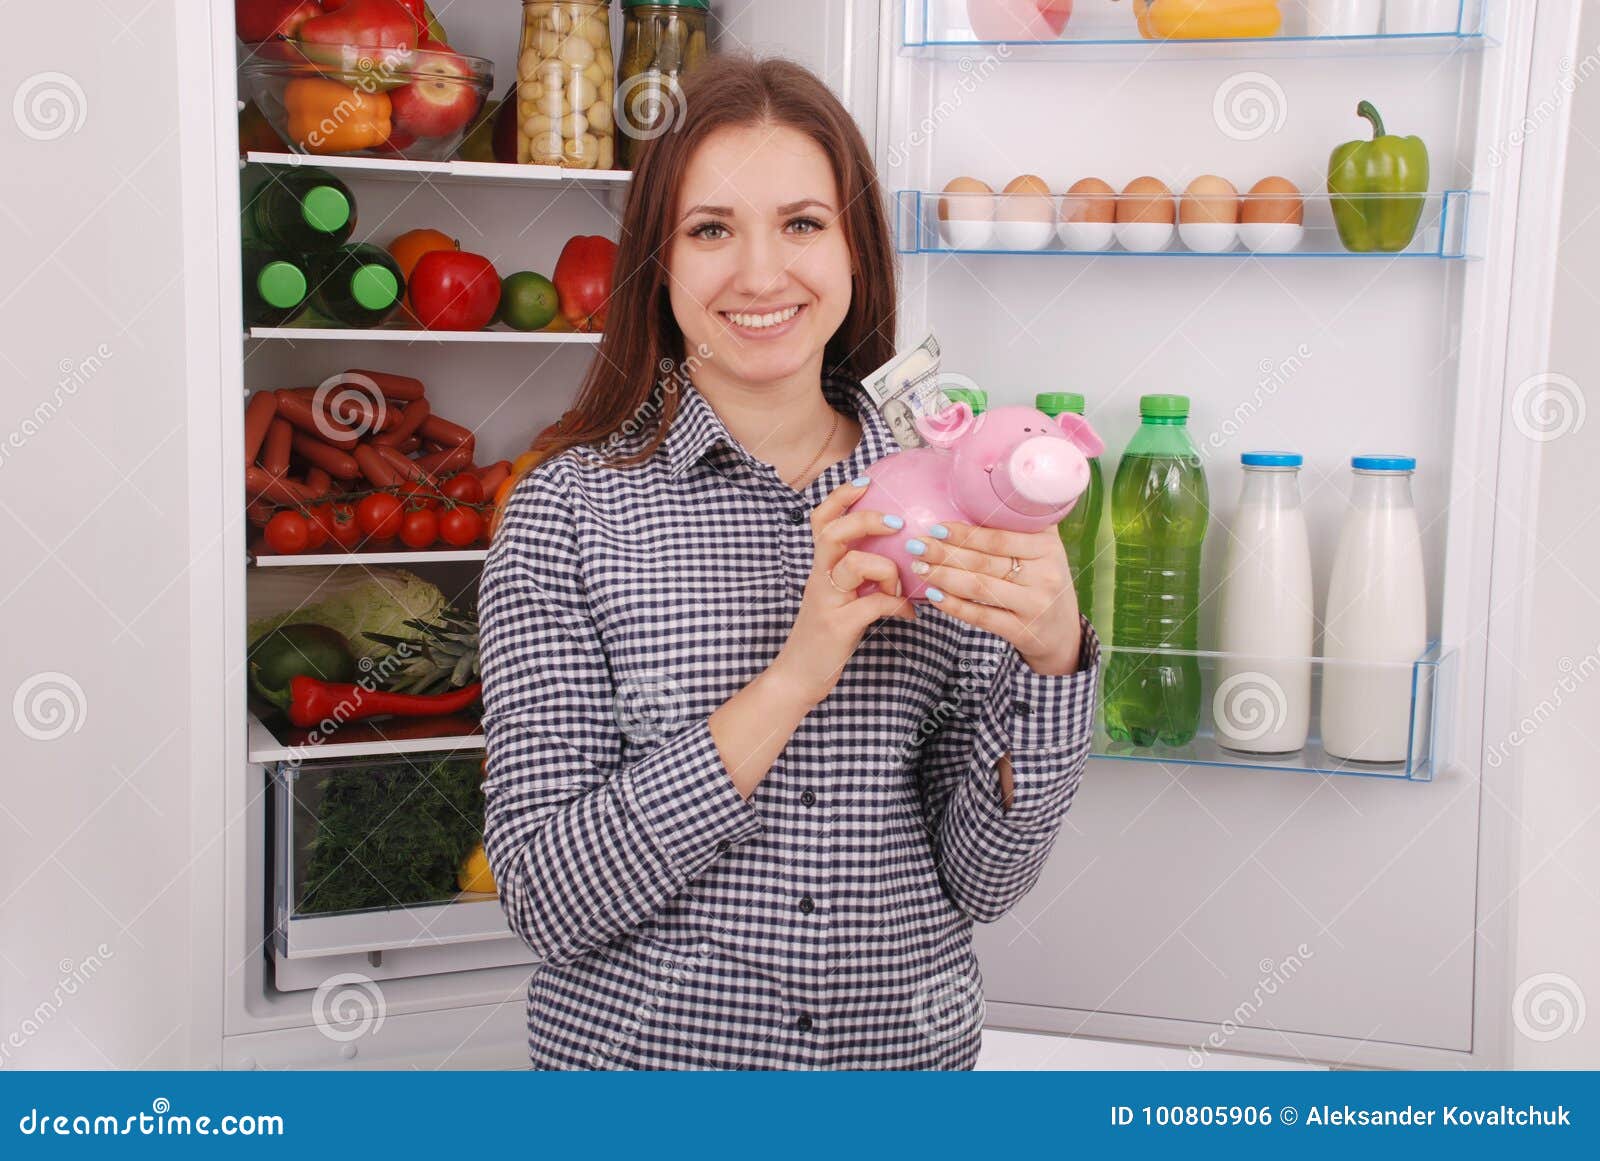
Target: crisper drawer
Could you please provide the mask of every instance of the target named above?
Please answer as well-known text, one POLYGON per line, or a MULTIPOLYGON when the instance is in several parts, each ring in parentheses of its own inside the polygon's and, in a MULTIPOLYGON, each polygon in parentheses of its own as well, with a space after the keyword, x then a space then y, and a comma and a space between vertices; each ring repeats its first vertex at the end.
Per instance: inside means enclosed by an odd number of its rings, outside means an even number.
POLYGON ((529 962, 533 959, 509 928, 493 891, 462 890, 461 877, 481 840, 483 824, 482 755, 422 753, 340 760, 272 763, 273 952, 279 989, 316 988, 329 971, 357 965, 369 975, 416 975, 529 962))

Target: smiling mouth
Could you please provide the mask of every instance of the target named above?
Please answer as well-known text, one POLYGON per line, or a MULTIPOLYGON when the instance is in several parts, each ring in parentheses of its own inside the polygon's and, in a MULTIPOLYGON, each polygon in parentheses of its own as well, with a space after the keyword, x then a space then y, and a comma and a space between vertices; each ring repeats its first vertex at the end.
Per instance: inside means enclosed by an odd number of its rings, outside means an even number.
POLYGON ((805 308, 799 304, 770 312, 762 313, 740 312, 718 312, 723 318, 742 328, 759 331, 781 326, 796 317, 805 308))

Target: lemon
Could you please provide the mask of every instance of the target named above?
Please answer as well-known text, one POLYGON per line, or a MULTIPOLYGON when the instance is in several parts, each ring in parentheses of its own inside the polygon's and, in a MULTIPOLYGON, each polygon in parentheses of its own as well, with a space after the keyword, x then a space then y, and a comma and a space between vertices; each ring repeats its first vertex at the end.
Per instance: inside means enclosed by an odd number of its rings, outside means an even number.
POLYGON ((499 312, 503 321, 517 331, 536 331, 544 329, 556 318, 559 308, 559 298, 556 288, 550 280, 535 272, 523 271, 508 275, 503 281, 499 312))
POLYGON ((495 893, 497 890, 483 844, 479 843, 468 855, 458 870, 457 879, 460 890, 468 892, 495 893))

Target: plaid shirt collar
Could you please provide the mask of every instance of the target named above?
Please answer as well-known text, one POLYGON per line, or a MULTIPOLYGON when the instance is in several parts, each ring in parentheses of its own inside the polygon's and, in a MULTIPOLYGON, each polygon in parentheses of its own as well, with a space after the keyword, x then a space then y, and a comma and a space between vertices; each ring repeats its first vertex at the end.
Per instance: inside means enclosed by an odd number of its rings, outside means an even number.
MULTIPOLYGON (((669 473, 675 479, 720 447, 733 454, 752 470, 759 471, 764 466, 730 434, 710 403, 690 382, 685 381, 680 392, 680 403, 664 443, 669 473)), ((853 457, 864 467, 900 448, 887 424, 879 413, 870 394, 858 381, 844 374, 825 374, 822 383, 824 395, 834 407, 847 415, 854 414, 864 433, 853 457)))

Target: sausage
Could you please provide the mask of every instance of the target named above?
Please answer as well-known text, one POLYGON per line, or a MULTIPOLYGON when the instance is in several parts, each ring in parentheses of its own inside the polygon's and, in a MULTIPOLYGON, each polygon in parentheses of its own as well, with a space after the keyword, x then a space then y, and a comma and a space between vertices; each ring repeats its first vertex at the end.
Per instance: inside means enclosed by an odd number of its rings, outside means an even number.
POLYGON ((492 498, 498 488, 510 474, 513 466, 510 461, 503 460, 478 469, 476 473, 486 498, 492 498))
POLYGON ((413 436, 394 446, 403 454, 409 455, 418 451, 422 445, 419 437, 413 436))
POLYGON ((307 471, 305 486, 307 492, 315 499, 322 499, 328 496, 332 488, 332 478, 328 472, 318 467, 312 467, 307 471))
POLYGON ((415 461, 408 458, 396 449, 383 445, 372 445, 374 450, 384 461, 386 465, 399 475, 401 481, 419 480, 430 484, 433 482, 428 472, 415 461))
POLYGON ((418 429, 431 415, 431 408, 427 400, 423 398, 407 404, 399 414, 397 423, 392 427, 388 427, 379 435, 372 437, 372 443, 398 446, 414 435, 418 429))
POLYGON ((263 390, 253 394, 246 406, 244 420, 245 442, 245 460, 247 464, 256 462, 261 446, 277 412, 276 398, 271 390, 263 390))
POLYGON ((431 440, 448 447, 469 446, 475 442, 475 437, 470 430, 431 414, 419 427, 418 434, 425 440, 431 440))
POLYGON ((279 416, 300 429, 340 449, 349 450, 359 441, 361 433, 328 415, 325 409, 315 406, 312 401, 295 395, 286 390, 279 390, 276 395, 279 416))
POLYGON ((276 513, 276 509, 270 504, 260 500, 256 500, 246 504, 246 515, 250 524, 256 527, 264 527, 276 513))
POLYGON ((247 495, 252 500, 263 500, 282 505, 302 506, 316 498, 308 495, 304 485, 287 477, 274 475, 262 468, 248 465, 245 478, 247 495))
POLYGON ((439 474, 454 473, 471 469, 473 448, 464 446, 452 448, 423 456, 413 462, 419 467, 430 474, 439 474))
POLYGON ((375 487, 392 487, 402 482, 399 475, 378 452, 377 447, 368 443, 363 443, 356 447, 352 454, 366 479, 375 487))
POLYGON ((363 376, 372 382, 386 398, 403 402, 410 402, 423 398, 425 391, 423 383, 418 379, 379 371, 359 369, 348 369, 342 373, 346 376, 363 376))
POLYGON ((294 431, 292 438, 293 451, 301 456, 315 468, 342 480, 353 480, 361 477, 362 471, 356 459, 348 453, 330 445, 318 438, 302 431, 294 431))
POLYGON ((260 465, 271 476, 281 476, 287 473, 292 443, 293 428, 287 419, 275 417, 269 425, 260 457, 260 465))

